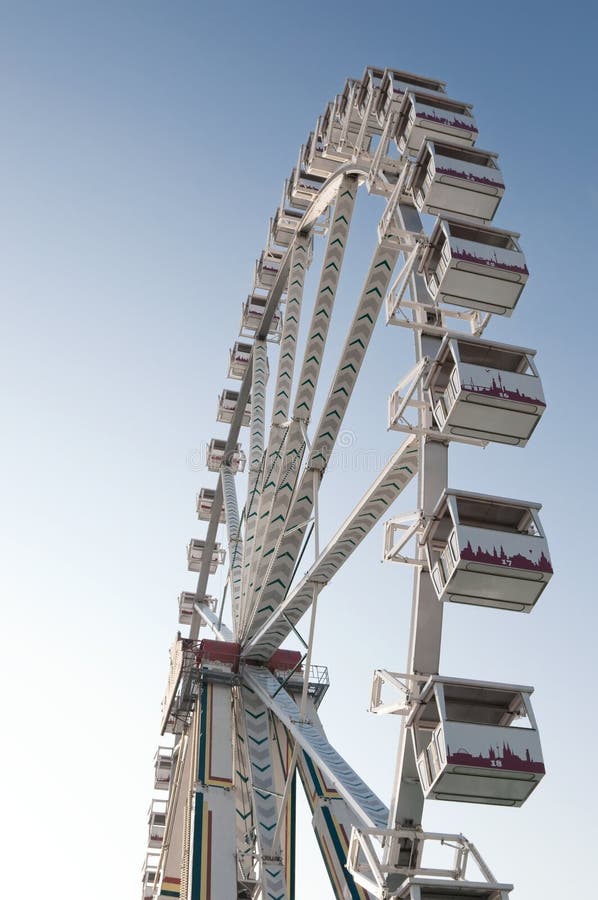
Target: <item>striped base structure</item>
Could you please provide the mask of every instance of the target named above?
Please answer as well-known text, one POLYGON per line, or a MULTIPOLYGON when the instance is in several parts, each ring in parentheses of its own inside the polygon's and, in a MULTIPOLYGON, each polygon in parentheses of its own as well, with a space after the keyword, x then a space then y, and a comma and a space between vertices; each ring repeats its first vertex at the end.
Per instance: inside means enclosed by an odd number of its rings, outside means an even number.
POLYGON ((181 879, 179 878, 165 877, 162 882, 159 898, 180 898, 181 894, 181 879))
POLYGON ((257 837, 257 847, 261 863, 260 868, 260 875, 264 900, 288 900, 286 877, 282 846, 276 835, 279 809, 277 785, 275 781, 269 715, 268 709, 253 691, 243 688, 242 694, 245 713, 245 723, 248 755, 250 763, 250 777, 257 837))
POLYGON ((189 892, 185 900, 218 900, 229 897, 234 898, 237 892, 235 810, 233 786, 233 759, 232 694, 230 685, 204 682, 201 687, 199 707, 199 714, 196 718, 196 777, 192 799, 190 841, 189 892))
POLYGON ((338 792, 326 782, 324 775, 307 754, 299 753, 298 767, 301 779, 312 814, 312 823, 324 863, 335 894, 335 900, 372 900, 371 895, 356 883, 346 868, 351 827, 358 824, 356 818, 351 812, 338 792))

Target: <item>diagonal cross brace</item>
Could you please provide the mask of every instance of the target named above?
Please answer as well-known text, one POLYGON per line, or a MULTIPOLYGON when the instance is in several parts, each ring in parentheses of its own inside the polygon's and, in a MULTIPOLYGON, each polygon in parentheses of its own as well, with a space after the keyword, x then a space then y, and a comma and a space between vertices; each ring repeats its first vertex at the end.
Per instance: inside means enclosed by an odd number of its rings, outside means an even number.
POLYGON ((373 333, 384 295, 399 253, 398 248, 383 240, 376 248, 329 392, 310 451, 308 466, 298 481, 293 479, 291 503, 281 518, 287 529, 266 552, 271 555, 264 577, 259 577, 265 568, 262 564, 254 589, 255 611, 249 628, 242 636, 251 640, 282 601, 289 587, 290 579, 304 537, 304 529, 296 527, 310 518, 314 502, 312 469, 324 470, 338 436, 354 388, 373 333))
POLYGON ((338 531, 303 578, 271 615, 268 620, 244 649, 244 654, 253 658, 268 659, 312 604, 314 586, 328 583, 395 500, 417 472, 419 442, 417 436, 410 436, 397 450, 338 531))
POLYGON ((278 718, 301 747, 305 750, 336 788, 361 823, 368 827, 386 827, 388 819, 388 811, 386 807, 331 745, 323 733, 311 723, 300 720, 300 709, 288 693, 281 689, 278 681, 266 668, 246 666, 243 672, 243 680, 260 698, 263 702, 278 718))
MULTIPOLYGON (((284 256, 274 283, 269 292, 260 327, 256 334, 256 339, 267 337, 272 318, 288 281, 288 273, 293 250, 301 232, 309 233, 319 218, 333 201, 345 176, 352 175, 363 181, 367 178, 368 169, 360 164, 350 163, 340 166, 337 171, 329 177, 310 206, 306 211, 298 227, 298 231, 284 256)), ((196 596, 199 601, 205 595, 209 573, 209 562, 214 548, 222 503, 222 485, 220 477, 216 487, 212 513, 205 540, 201 571, 198 578, 196 596)), ((250 363, 241 384, 236 408, 229 430, 225 448, 225 458, 234 451, 238 437, 243 414, 250 395, 252 380, 252 362, 250 353, 250 363)), ((200 618, 194 610, 189 636, 196 640, 200 624, 200 618)))
POLYGON ((221 622, 218 616, 212 610, 207 603, 196 602, 194 605, 194 612, 200 622, 203 621, 212 631, 217 639, 226 642, 231 642, 234 640, 232 631, 225 624, 221 622))

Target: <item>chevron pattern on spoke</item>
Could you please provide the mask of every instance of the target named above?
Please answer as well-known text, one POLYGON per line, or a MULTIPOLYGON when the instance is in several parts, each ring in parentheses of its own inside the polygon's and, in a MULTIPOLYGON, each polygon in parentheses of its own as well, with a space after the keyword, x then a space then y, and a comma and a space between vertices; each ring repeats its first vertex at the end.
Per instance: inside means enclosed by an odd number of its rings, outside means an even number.
POLYGON ((413 436, 408 438, 394 454, 389 462, 364 495, 305 576, 289 594, 282 604, 276 608, 267 623, 245 649, 252 658, 268 659, 288 635, 313 602, 314 584, 322 585, 328 583, 385 513, 417 472, 419 441, 413 436))
POLYGON ((264 486, 254 545, 254 558, 246 590, 247 602, 254 608, 259 605, 262 587, 272 563, 271 556, 279 543, 283 526, 297 482, 305 448, 303 435, 299 419, 309 422, 338 284, 357 191, 357 178, 348 175, 342 180, 334 210, 321 272, 319 285, 311 321, 293 409, 293 419, 287 439, 285 456, 280 461, 277 480, 272 479, 264 486))
POLYGON ((310 723, 301 721, 300 709, 289 694, 284 689, 280 689, 280 684, 268 669, 261 667, 247 666, 243 673, 244 681, 272 711, 288 730, 292 736, 320 768, 346 801, 357 817, 359 822, 367 827, 385 828, 388 820, 388 810, 384 805, 331 745, 321 729, 310 723))
POLYGON ((398 250, 385 244, 380 244, 375 252, 352 324, 330 390, 326 407, 321 417, 313 444, 308 467, 323 468, 326 464, 335 442, 372 335, 382 302, 387 290, 391 275, 398 257, 398 250))
POLYGON ((257 526, 261 516, 266 518, 269 514, 269 504, 273 498, 289 430, 288 426, 283 427, 272 425, 270 432, 269 446, 265 456, 263 477, 258 479, 251 495, 246 517, 243 570, 242 589, 241 635, 249 616, 247 597, 247 585, 252 567, 257 558, 254 552, 255 547, 261 548, 261 544, 256 543, 262 538, 256 536, 257 526))
POLYGON ((288 417, 302 305, 305 278, 311 254, 312 236, 307 234, 299 236, 292 252, 287 298, 275 387, 272 421, 265 457, 265 465, 263 477, 255 482, 251 514, 248 518, 243 581, 243 597, 247 592, 247 586, 257 563, 256 546, 259 554, 270 507, 278 479, 279 464, 282 458, 278 450, 286 435, 285 422, 288 417))
POLYGON ((269 716, 267 708, 257 694, 245 686, 242 690, 243 705, 245 713, 244 723, 246 738, 246 749, 249 759, 250 777, 254 818, 257 830, 257 839, 260 858, 268 857, 268 863, 260 866, 263 896, 269 898, 287 898, 285 869, 282 861, 280 843, 272 844, 278 818, 278 803, 275 794, 275 786, 269 716))
POLYGON ((262 339, 256 339, 253 346, 252 367, 252 393, 250 431, 248 493, 251 494, 260 470, 264 448, 265 428, 265 413, 266 389, 268 374, 268 366, 266 341, 262 339))
POLYGON ((238 633, 240 610, 241 585, 242 569, 242 544, 240 538, 240 523, 236 490, 235 485, 235 477, 231 469, 227 467, 221 467, 221 475, 229 553, 231 602, 234 634, 238 633))
POLYGON ((237 856, 239 865, 244 878, 249 879, 252 875, 255 846, 255 835, 249 771, 249 763, 246 747, 245 731, 243 723, 243 713, 240 702, 236 701, 234 707, 234 711, 236 726, 235 759, 236 765, 234 776, 236 807, 237 856))
MULTIPOLYGON (((245 582, 245 566, 252 550, 257 512, 259 506, 261 473, 264 460, 266 388, 268 376, 268 363, 266 341, 262 339, 256 339, 253 346, 252 361, 252 393, 250 439, 250 458, 246 512, 245 533, 241 563, 240 606, 244 606, 245 582)), ((245 609, 239 611, 239 618, 235 634, 240 632, 245 609)))
MULTIPOLYGON (((329 393, 327 402, 319 421, 308 466, 323 470, 335 444, 354 387, 362 365, 399 252, 398 248, 383 242, 376 248, 329 393)), ((278 608, 289 586, 294 567, 303 539, 307 522, 313 512, 313 477, 309 467, 303 474, 291 506, 277 514, 282 516, 287 532, 282 538, 272 542, 264 551, 264 555, 276 549, 275 557, 266 570, 273 577, 260 579, 261 569, 256 580, 255 592, 260 594, 247 636, 249 640, 260 630, 272 612, 278 608)))
POLYGON ((329 786, 322 771, 316 766, 307 753, 301 752, 298 757, 298 768, 312 814, 312 823, 322 854, 333 871, 329 873, 338 897, 350 897, 354 900, 373 900, 372 896, 362 887, 357 884, 346 868, 348 840, 352 827, 358 825, 358 819, 338 792, 329 786))
POLYGON ((318 380, 324 348, 326 341, 349 233, 357 191, 357 179, 353 176, 346 176, 341 182, 334 210, 313 313, 309 329, 294 405, 293 417, 309 421, 318 380))
POLYGON ((288 417, 293 378, 305 280, 312 239, 310 235, 300 236, 293 249, 289 275, 289 281, 284 323, 281 339, 272 418, 272 424, 282 425, 288 417))

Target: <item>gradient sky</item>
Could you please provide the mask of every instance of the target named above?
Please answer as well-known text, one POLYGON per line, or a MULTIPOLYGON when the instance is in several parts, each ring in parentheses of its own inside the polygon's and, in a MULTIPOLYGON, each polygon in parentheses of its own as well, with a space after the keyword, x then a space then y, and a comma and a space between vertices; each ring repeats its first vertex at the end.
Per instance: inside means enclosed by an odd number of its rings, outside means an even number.
MULTIPOLYGON (((168 648, 177 628, 176 595, 196 584, 185 565, 185 543, 206 529, 194 519, 195 491, 216 479, 197 464, 199 448, 226 429, 215 423, 216 396, 225 383, 227 352, 237 334, 239 313, 272 214, 301 144, 328 100, 367 65, 392 66, 445 79, 450 95, 474 103, 483 148, 498 151, 508 190, 495 224, 520 231, 532 276, 513 318, 493 323, 486 336, 536 348, 550 409, 527 449, 454 447, 449 482, 456 487, 540 501, 557 575, 530 617, 458 606, 445 611, 442 672, 532 685, 549 774, 525 807, 517 810, 428 803, 424 823, 429 829, 461 831, 475 842, 500 880, 516 882, 516 900, 555 897, 555 880, 569 897, 587 892, 586 869, 594 851, 596 796, 594 779, 596 643, 595 580, 596 430, 595 274, 598 202, 595 67, 596 16, 592 3, 423 4, 384 2, 363 6, 329 3, 74 2, 0 2, 1 227, 2 369, 2 640, 5 800, 3 896, 96 900, 137 897, 168 648)), ((378 528, 321 598, 315 662, 329 665, 332 685, 321 711, 330 739, 388 803, 399 722, 367 714, 372 670, 405 667, 411 573, 380 562, 382 535, 378 528)), ((323 541, 376 474, 368 460, 391 453, 398 436, 386 433, 386 396, 412 364, 410 337, 380 323, 344 426, 349 450, 328 473, 322 495, 323 541)), ((322 381, 326 388, 374 243, 381 201, 362 193, 354 221, 322 381)), ((299 833, 303 861, 297 900, 324 900, 330 896, 304 811, 299 833)))

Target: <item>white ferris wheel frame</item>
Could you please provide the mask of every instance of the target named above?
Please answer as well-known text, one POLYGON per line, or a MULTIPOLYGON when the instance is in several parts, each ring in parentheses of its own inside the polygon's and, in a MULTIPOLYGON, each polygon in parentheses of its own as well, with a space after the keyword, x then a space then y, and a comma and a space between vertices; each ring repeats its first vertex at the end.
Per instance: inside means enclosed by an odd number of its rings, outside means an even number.
MULTIPOLYGON (((431 245, 410 190, 419 158, 406 144, 398 158, 390 155, 391 142, 412 106, 435 97, 448 109, 443 84, 405 73, 368 69, 360 81, 349 81, 303 149, 296 171, 309 174, 308 158, 318 154, 330 171, 305 209, 285 250, 279 249, 270 286, 262 291, 263 308, 230 422, 202 550, 188 638, 174 648, 162 722, 183 709, 159 856, 144 872, 144 897, 206 898, 206 855, 211 856, 212 900, 233 896, 291 899, 293 892, 285 864, 296 770, 307 788, 318 784, 323 791, 314 802, 314 826, 321 844, 352 832, 342 860, 328 863, 333 896, 424 899, 436 890, 448 899, 466 893, 491 900, 506 900, 512 886, 497 881, 475 847, 461 835, 425 833, 422 828, 424 797, 410 722, 430 677, 438 677, 443 617, 426 536, 448 486, 448 450, 452 440, 485 446, 486 436, 440 432, 427 385, 443 340, 464 337, 479 341, 494 312, 432 298, 421 264, 431 245), (311 666, 318 596, 412 478, 417 478, 417 510, 392 520, 385 557, 413 566, 414 578, 408 657, 404 674, 376 672, 371 710, 404 715, 390 806, 386 808, 325 738, 318 714, 324 676, 311 666), (391 397, 391 426, 407 436, 325 548, 320 547, 318 493, 379 314, 384 306, 388 323, 411 329, 415 340, 415 364, 391 397), (308 432, 326 333, 318 333, 318 315, 330 320, 358 187, 387 198, 378 229, 378 242, 320 418, 310 438, 308 432), (297 337, 306 268, 310 264, 313 234, 328 235, 305 354, 297 375, 297 337), (205 602, 223 508, 228 540, 231 627, 223 622, 224 597, 219 609, 205 602), (300 663, 284 675, 268 668, 268 662, 308 611, 311 623, 300 663), (270 429, 266 429, 267 346, 273 320, 286 294, 270 429), (240 512, 232 462, 251 397, 248 496, 240 512), (214 746, 223 757, 215 767, 237 766, 230 778, 202 769, 205 705, 214 715, 214 746), (239 646, 235 661, 192 655, 202 625, 224 646, 239 646), (423 864, 423 848, 438 842, 456 851, 453 865, 440 869, 423 864), (405 88, 376 119, 384 84, 394 81, 405 88), (313 533, 314 561, 305 574, 295 577, 306 542, 313 533), (402 699, 390 704, 381 702, 384 685, 398 689, 402 699), (202 829, 207 821, 220 842, 217 854, 202 829), (467 860, 478 866, 478 881, 467 880, 467 860), (234 805, 241 796, 242 820, 252 824, 240 827, 234 805), (403 261, 397 277, 392 278, 399 256, 403 261), (379 135, 376 149, 370 147, 372 133, 379 135), (227 853, 237 860, 232 874, 227 853), (186 678, 191 687, 183 705, 186 678), (180 879, 173 874, 179 859, 180 879)), ((466 119, 471 112, 467 104, 456 105, 466 119)), ((531 689, 521 689, 524 703, 531 689)))

